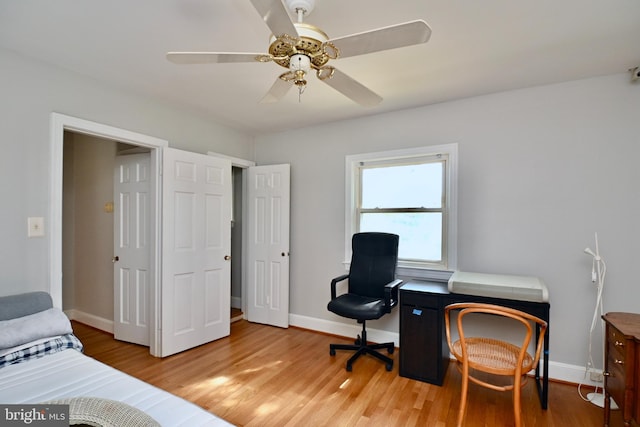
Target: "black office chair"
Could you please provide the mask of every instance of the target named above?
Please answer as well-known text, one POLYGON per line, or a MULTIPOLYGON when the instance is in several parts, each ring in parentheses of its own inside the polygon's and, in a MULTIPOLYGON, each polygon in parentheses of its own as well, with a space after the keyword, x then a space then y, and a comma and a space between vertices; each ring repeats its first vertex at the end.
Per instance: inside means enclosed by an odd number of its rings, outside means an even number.
POLYGON ((390 312, 398 301, 398 289, 403 280, 396 280, 395 275, 397 263, 399 237, 395 234, 372 232, 355 234, 352 238, 352 256, 349 273, 335 278, 331 282, 331 300, 328 304, 328 310, 340 316, 355 319, 362 324, 362 333, 356 340, 354 345, 344 344, 330 344, 330 355, 334 356, 337 350, 353 350, 357 352, 346 362, 346 371, 352 371, 352 364, 363 354, 369 354, 384 362, 387 371, 392 371, 394 360, 380 353, 376 349, 386 349, 389 354, 393 353, 395 347, 393 342, 378 344, 369 344, 367 340, 366 321, 377 319, 390 312), (348 278, 348 292, 336 297, 336 284, 348 278))

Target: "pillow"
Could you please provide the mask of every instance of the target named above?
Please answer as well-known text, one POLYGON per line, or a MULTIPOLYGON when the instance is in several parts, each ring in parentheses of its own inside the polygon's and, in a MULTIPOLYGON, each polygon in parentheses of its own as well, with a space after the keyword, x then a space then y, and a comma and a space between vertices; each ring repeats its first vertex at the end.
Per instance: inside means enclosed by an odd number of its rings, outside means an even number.
POLYGON ((50 309, 26 316, 3 321, 0 321, 0 349, 10 348, 45 337, 52 337, 72 333, 71 323, 64 313, 58 308, 50 308, 50 309))

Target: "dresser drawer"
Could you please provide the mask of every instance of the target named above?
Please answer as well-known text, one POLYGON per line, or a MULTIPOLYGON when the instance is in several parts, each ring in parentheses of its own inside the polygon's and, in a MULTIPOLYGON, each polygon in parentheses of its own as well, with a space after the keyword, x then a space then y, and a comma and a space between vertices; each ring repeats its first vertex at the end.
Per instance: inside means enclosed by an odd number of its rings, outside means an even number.
POLYGON ((614 358, 619 361, 624 363, 618 363, 623 365, 627 358, 627 341, 622 333, 614 327, 609 327, 607 340, 609 351, 610 358, 614 358))
POLYGON ((624 346, 614 344, 612 341, 607 344, 608 348, 608 366, 610 367, 613 365, 618 367, 624 371, 626 371, 627 360, 627 356, 624 346))
POLYGON ((610 357, 607 363, 607 371, 609 374, 606 378, 606 388, 609 393, 618 406, 622 407, 625 403, 626 379, 626 375, 625 371, 621 365, 615 363, 613 359, 610 357))

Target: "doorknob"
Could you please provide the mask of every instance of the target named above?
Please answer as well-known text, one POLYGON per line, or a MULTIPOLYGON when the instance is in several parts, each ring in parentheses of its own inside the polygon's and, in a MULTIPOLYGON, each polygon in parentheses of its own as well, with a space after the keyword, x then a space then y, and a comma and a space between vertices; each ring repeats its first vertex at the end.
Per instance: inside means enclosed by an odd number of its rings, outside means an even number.
POLYGON ((231 256, 227 255, 225 255, 224 258, 224 260, 231 260, 231 256))
POLYGON ((114 263, 118 261, 119 261, 119 256, 115 256, 113 257, 112 258, 112 263, 114 263))

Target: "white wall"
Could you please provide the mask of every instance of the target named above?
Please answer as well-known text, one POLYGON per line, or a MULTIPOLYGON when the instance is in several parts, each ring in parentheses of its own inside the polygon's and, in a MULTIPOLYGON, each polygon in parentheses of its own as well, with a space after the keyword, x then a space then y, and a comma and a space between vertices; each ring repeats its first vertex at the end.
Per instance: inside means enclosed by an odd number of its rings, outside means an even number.
MULTIPOLYGON (((327 311, 330 279, 344 272, 344 156, 351 154, 457 142, 459 146, 459 216, 458 269, 467 271, 540 276, 550 289, 551 330, 550 359, 555 362, 585 366, 589 328, 595 304, 595 287, 590 283, 591 259, 582 249, 593 244, 595 230, 599 233, 601 253, 608 266, 605 291, 605 311, 640 311, 640 282, 634 266, 640 250, 640 229, 637 224, 640 211, 640 169, 637 165, 640 154, 640 85, 630 83, 628 73, 508 92, 259 137, 256 141, 257 164, 290 163, 292 176, 291 241, 291 314, 348 323, 327 311)), ((373 322, 370 327, 397 333, 398 309, 389 320, 373 322)), ((595 354, 596 366, 601 366, 601 356, 595 354)))
POLYGON ((49 234, 42 238, 27 238, 27 216, 40 216, 45 218, 45 233, 49 230, 50 196, 50 114, 56 112, 168 140, 172 147, 203 153, 212 151, 249 160, 253 159, 253 143, 251 137, 177 108, 102 84, 89 78, 22 57, 9 51, 0 49, 0 109, 2 116, 0 123, 0 143, 4 152, 0 159, 0 191, 3 207, 0 211, 0 258, 2 262, 0 272, 0 295, 36 290, 48 290, 49 278, 49 234))

